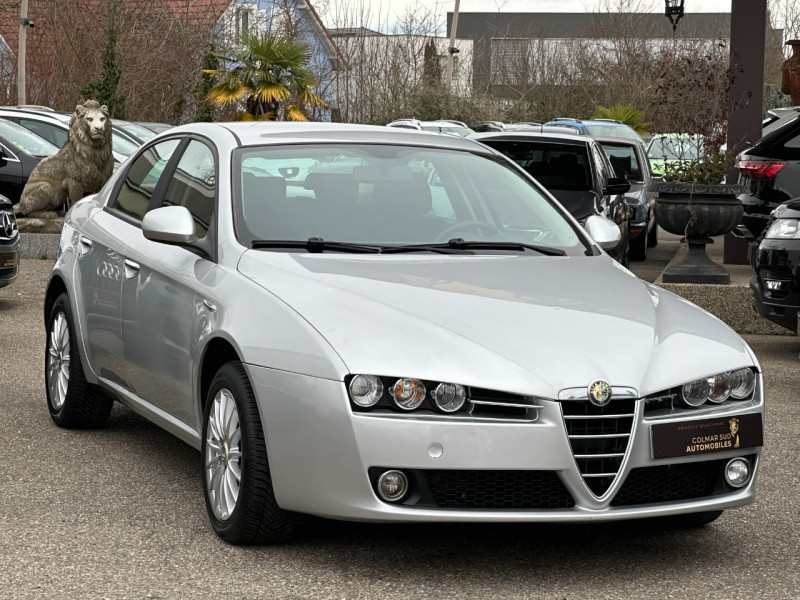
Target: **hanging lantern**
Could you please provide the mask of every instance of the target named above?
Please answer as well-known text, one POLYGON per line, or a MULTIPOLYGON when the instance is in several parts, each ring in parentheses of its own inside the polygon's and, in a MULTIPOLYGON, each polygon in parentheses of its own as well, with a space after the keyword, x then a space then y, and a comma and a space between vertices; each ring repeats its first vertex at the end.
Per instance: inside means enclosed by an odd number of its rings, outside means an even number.
POLYGON ((665 16, 669 19, 672 24, 674 33, 676 30, 677 24, 684 14, 684 0, 665 0, 665 16))

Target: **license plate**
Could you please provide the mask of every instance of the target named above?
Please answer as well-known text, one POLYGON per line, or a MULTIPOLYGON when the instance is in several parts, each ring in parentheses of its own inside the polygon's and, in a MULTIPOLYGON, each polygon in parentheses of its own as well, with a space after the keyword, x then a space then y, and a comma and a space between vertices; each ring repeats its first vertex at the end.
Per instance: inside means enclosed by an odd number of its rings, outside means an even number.
POLYGON ((0 254, 0 268, 5 268, 17 266, 19 263, 19 253, 9 253, 7 254, 0 254))
POLYGON ((699 420, 656 424, 651 427, 651 452, 654 459, 690 456, 763 446, 763 422, 761 414, 745 414, 731 417, 722 417, 699 420))

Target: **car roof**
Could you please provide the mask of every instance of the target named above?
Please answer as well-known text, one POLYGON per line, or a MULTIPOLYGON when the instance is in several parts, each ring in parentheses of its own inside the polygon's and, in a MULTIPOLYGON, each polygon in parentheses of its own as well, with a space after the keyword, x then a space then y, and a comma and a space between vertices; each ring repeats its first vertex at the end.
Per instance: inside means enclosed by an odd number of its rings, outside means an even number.
POLYGON ((457 136, 442 135, 438 133, 383 126, 321 122, 253 121, 206 123, 193 123, 172 128, 164 135, 189 132, 214 136, 226 132, 234 137, 240 146, 252 146, 276 143, 381 143, 426 146, 485 152, 485 147, 471 140, 457 136))
POLYGON ((800 113, 791 113, 783 117, 764 127, 762 137, 754 143, 751 149, 764 149, 775 143, 784 144, 785 138, 795 136, 800 125, 800 113))
POLYGON ((534 131, 509 131, 505 132, 481 132, 469 135, 468 139, 480 141, 487 139, 491 139, 517 141, 552 141, 562 143, 570 143, 576 145, 589 145, 594 138, 590 136, 578 136, 573 134, 563 133, 542 133, 534 131))
POLYGON ((10 107, 0 107, 0 113, 9 116, 23 116, 34 119, 42 120, 48 122, 68 125, 71 115, 50 110, 46 111, 33 110, 10 107))

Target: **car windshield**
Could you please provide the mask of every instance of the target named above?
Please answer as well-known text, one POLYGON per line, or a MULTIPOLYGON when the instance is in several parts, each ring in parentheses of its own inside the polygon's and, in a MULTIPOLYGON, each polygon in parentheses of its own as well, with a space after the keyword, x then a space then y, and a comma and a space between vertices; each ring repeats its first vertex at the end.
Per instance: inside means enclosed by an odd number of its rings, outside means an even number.
POLYGON ((701 141, 690 138, 676 137, 657 137, 652 140, 648 149, 648 157, 656 159, 671 160, 684 160, 689 161, 696 160, 700 153, 701 141))
POLYGON ((607 144, 603 142, 602 146, 610 161, 615 172, 616 176, 626 178, 632 181, 643 181, 642 169, 637 158, 635 150, 632 146, 607 144))
POLYGON ((0 134, 13 146, 12 150, 21 151, 34 156, 41 157, 53 155, 58 151, 58 147, 42 137, 19 125, 10 121, 0 120, 0 134))
POLYGON ((442 244, 459 240, 462 247, 464 240, 509 246, 509 242, 557 249, 556 253, 583 254, 587 252, 586 240, 557 204, 500 157, 451 150, 408 146, 327 144, 241 148, 235 152, 234 189, 237 237, 244 245, 266 247, 263 242, 273 240, 320 241, 379 246, 442 244))

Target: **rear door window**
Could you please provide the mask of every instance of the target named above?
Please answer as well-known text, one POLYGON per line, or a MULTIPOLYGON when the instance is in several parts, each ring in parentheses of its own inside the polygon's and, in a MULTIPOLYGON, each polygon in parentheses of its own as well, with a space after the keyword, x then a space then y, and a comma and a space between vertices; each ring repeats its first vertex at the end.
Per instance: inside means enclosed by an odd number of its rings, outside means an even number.
POLYGON ((67 129, 48 123, 36 120, 24 118, 20 118, 19 123, 27 129, 46 139, 60 148, 67 139, 67 129))

